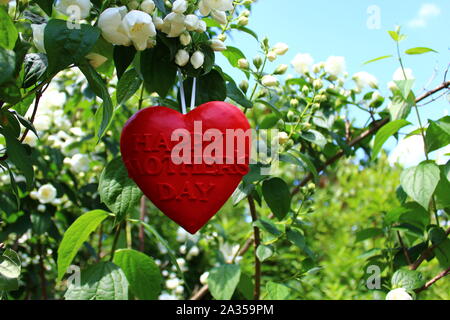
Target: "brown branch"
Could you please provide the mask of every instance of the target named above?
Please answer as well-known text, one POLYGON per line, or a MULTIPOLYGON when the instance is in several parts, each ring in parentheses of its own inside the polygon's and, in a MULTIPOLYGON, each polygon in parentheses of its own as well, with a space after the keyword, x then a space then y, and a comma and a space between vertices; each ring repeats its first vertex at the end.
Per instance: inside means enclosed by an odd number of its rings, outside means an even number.
POLYGON ((191 300, 199 300, 207 293, 209 289, 208 285, 204 285, 201 289, 196 292, 190 299, 191 300))
MULTIPOLYGON (((139 229, 139 236, 138 234, 139 242, 139 251, 144 252, 145 248, 145 236, 143 224, 140 224, 139 229)), ((144 195, 141 197, 140 204, 140 219, 143 223, 145 218, 146 212, 146 198, 144 195)))
POLYGON ((418 293, 423 291, 427 289, 436 282, 447 275, 450 274, 450 267, 449 267, 445 270, 444 270, 425 284, 425 285, 420 288, 416 289, 415 292, 418 293))
MULTIPOLYGON (((254 280, 255 281, 254 286, 254 300, 259 300, 260 296, 261 278, 261 263, 257 255, 257 249, 260 244, 260 232, 258 226, 253 226, 254 242, 253 240, 254 246, 254 258, 255 260, 254 265, 255 269, 254 280)), ((258 219, 255 206, 254 200, 251 194, 247 197, 248 201, 251 215, 252 219, 252 222, 256 222, 258 219)))
MULTIPOLYGON (((410 270, 416 270, 424 260, 431 256, 431 255, 433 251, 439 244, 435 244, 431 246, 423 251, 419 257, 414 263, 409 266, 410 270)), ((446 231, 446 232, 447 237, 450 233, 450 226, 446 231)))
POLYGON ((37 246, 39 257, 39 274, 41 285, 41 293, 43 301, 48 299, 47 295, 46 284, 45 269, 44 260, 44 256, 42 250, 42 246, 41 241, 42 240, 38 239, 37 246))

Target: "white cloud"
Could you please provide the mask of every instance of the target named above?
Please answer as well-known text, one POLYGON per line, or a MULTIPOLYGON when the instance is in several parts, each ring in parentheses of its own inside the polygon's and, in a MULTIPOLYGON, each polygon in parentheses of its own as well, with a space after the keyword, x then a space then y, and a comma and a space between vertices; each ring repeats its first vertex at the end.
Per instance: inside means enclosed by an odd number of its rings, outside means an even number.
POLYGON ((408 25, 412 28, 417 28, 426 27, 430 19, 431 19, 440 15, 441 11, 441 10, 437 5, 429 3, 424 3, 421 7, 418 12, 416 17, 409 21, 408 25))

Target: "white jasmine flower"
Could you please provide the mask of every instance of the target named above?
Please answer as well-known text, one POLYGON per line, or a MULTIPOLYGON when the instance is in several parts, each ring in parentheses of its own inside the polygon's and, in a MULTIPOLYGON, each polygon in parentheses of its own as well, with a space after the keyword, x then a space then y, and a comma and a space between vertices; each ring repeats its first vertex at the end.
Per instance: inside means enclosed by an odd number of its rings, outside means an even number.
POLYGON ((178 298, 174 295, 169 294, 165 292, 161 294, 158 298, 160 300, 178 300, 178 298))
POLYGON ((345 58, 341 56, 329 56, 325 63, 325 71, 329 74, 333 76, 337 77, 344 74, 346 70, 346 67, 345 58))
POLYGON ((304 54, 298 53, 291 62, 296 72, 302 75, 310 72, 310 69, 314 62, 314 60, 311 55, 307 53, 304 54))
POLYGON ((206 31, 207 27, 207 25, 205 21, 201 20, 199 20, 198 25, 196 31, 201 33, 206 31))
POLYGON ((225 243, 220 245, 219 249, 223 256, 226 262, 227 263, 231 263, 236 254, 238 253, 239 249, 240 246, 238 244, 234 245, 230 245, 229 243, 225 243))
POLYGON ((388 159, 389 163, 393 166, 396 162, 400 164, 405 168, 417 165, 419 163, 425 159, 424 152, 424 145, 423 140, 421 135, 414 135, 403 139, 399 141, 397 145, 390 153, 388 159))
POLYGON ((266 75, 262 78, 261 82, 263 86, 272 87, 278 85, 278 82, 277 78, 271 75, 266 75))
POLYGON ((356 84, 358 90, 360 91, 366 87, 370 87, 376 89, 378 85, 378 81, 375 76, 367 72, 363 71, 361 72, 355 73, 352 77, 356 84))
POLYGON ((180 285, 180 280, 177 278, 173 278, 175 279, 170 279, 166 280, 165 284, 167 289, 172 290, 176 288, 176 287, 180 285))
POLYGON ((403 288, 399 288, 392 290, 387 294, 386 299, 387 300, 413 300, 412 296, 403 288))
POLYGON ((32 147, 35 147, 37 144, 37 138, 35 134, 31 132, 30 132, 25 136, 24 143, 25 143, 32 147))
POLYGON ((163 277, 167 277, 169 274, 170 273, 166 270, 163 270, 162 273, 163 277))
POLYGON ((41 52, 46 52, 44 44, 44 29, 45 31, 46 24, 31 24, 31 26, 33 33, 33 43, 40 53, 41 52))
POLYGON ((227 23, 227 16, 225 12, 224 11, 212 10, 211 15, 214 20, 216 20, 219 24, 224 25, 227 23))
POLYGON ((194 68, 194 69, 198 69, 203 66, 204 60, 204 54, 200 51, 195 51, 190 60, 191 63, 194 68))
POLYGON ((182 49, 179 49, 175 57, 175 62, 178 66, 182 67, 186 65, 189 61, 189 54, 186 50, 182 49))
POLYGON ((227 11, 229 11, 233 9, 233 0, 201 0, 199 4, 199 8, 202 15, 206 16, 209 15, 212 10, 227 11))
POLYGON ((210 40, 210 45, 213 50, 218 52, 226 50, 227 48, 223 41, 222 41, 218 39, 214 39, 210 40))
POLYGON ((185 20, 185 15, 173 12, 169 14, 163 19, 164 23, 161 29, 164 33, 166 33, 168 37, 177 37, 185 31, 186 31, 185 20))
POLYGON ((249 21, 249 18, 244 16, 240 16, 242 17, 239 17, 237 23, 239 24, 237 25, 244 26, 248 25, 249 21))
POLYGON ((200 280, 200 283, 204 285, 207 284, 207 280, 209 275, 209 272, 204 272, 200 277, 199 282, 200 280))
POLYGON ((149 14, 153 13, 153 12, 155 8, 155 4, 153 0, 145 0, 141 3, 140 8, 141 10, 149 14))
POLYGON ((79 17, 74 16, 78 19, 84 19, 88 17, 90 13, 90 11, 92 7, 92 3, 88 0, 58 0, 55 6, 56 10, 65 15, 68 16, 76 15, 78 12, 73 10, 72 7, 77 7, 79 10, 79 17))
POLYGON ((119 7, 109 8, 102 12, 99 18, 98 23, 98 27, 101 29, 103 38, 109 42, 113 44, 118 45, 128 46, 132 43, 125 31, 122 21, 127 13, 127 9, 125 6, 119 7))
POLYGON ((46 131, 50 128, 51 124, 51 119, 49 116, 45 115, 41 115, 36 117, 34 123, 33 123, 36 130, 39 131, 46 131))
POLYGON ((287 52, 289 48, 287 44, 285 43, 277 43, 272 50, 278 55, 283 55, 287 52))
POLYGON ((38 189, 38 195, 37 193, 38 200, 42 203, 49 203, 53 201, 56 197, 57 192, 53 185, 49 184, 45 184, 38 189))
POLYGON ((199 255, 200 251, 198 247, 197 246, 193 246, 189 251, 187 255, 187 259, 189 260, 193 257, 195 257, 199 255))
POLYGON ((123 25, 126 33, 135 46, 136 50, 141 51, 146 50, 149 38, 156 36, 156 30, 151 16, 143 11, 133 10, 126 14, 123 20, 123 25))
POLYGON ((164 23, 163 19, 157 16, 153 16, 153 22, 156 28, 156 29, 161 30, 161 29, 164 24, 164 23))
POLYGON ((89 167, 90 161, 87 155, 81 154, 75 154, 72 158, 68 158, 64 159, 64 163, 67 164, 71 166, 71 170, 77 173, 84 172, 88 171, 89 167))
POLYGON ((181 245, 179 249, 179 252, 182 254, 186 254, 187 247, 185 246, 187 245, 181 245))
POLYGON ((182 286, 177 286, 175 290, 175 293, 180 295, 184 293, 184 287, 182 286))
POLYGON ((178 13, 182 14, 183 13, 187 10, 187 1, 185 0, 175 0, 177 1, 173 2, 172 8, 172 12, 178 13))
POLYGON ((394 73, 392 78, 393 78, 394 81, 406 80, 410 80, 415 79, 412 69, 408 68, 404 68, 404 73, 401 67, 399 67, 394 73), (405 77, 406 74, 406 79, 405 77))
POLYGON ((184 22, 187 30, 190 31, 195 31, 198 27, 199 22, 199 18, 195 15, 194 14, 190 14, 186 16, 184 22))
POLYGON ((166 254, 168 252, 166 247, 159 242, 158 242, 157 246, 160 253, 162 254, 166 254))

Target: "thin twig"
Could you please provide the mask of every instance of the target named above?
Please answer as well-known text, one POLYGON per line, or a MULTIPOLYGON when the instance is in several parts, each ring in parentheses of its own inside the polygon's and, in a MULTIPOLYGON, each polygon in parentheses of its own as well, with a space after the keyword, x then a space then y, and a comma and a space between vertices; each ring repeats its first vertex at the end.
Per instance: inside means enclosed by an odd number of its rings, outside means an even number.
POLYGON ((41 285, 41 293, 43 301, 48 299, 47 295, 46 284, 45 269, 44 260, 41 241, 42 240, 38 239, 37 246, 39 258, 39 274, 41 285))
MULTIPOLYGON (((431 255, 433 251, 439 244, 435 244, 431 246, 423 251, 419 257, 414 263, 410 265, 410 270, 416 270, 424 260, 431 256, 431 255)), ((446 231, 446 232, 447 237, 450 233, 450 226, 446 231)))
POLYGON ((423 291, 427 289, 436 282, 447 275, 450 274, 450 267, 447 268, 447 269, 441 272, 436 276, 425 284, 425 285, 420 288, 416 289, 415 292, 418 293, 423 291))
MULTIPOLYGON (((253 226, 254 239, 253 244, 254 242, 254 260, 255 258, 254 265, 255 270, 254 279, 255 280, 254 287, 254 300, 259 300, 260 296, 261 276, 261 263, 257 255, 257 249, 260 244, 260 232, 258 226, 253 226)), ((255 206, 254 200, 252 195, 248 195, 248 200, 250 211, 252 219, 252 222, 256 222, 258 219, 255 206)))

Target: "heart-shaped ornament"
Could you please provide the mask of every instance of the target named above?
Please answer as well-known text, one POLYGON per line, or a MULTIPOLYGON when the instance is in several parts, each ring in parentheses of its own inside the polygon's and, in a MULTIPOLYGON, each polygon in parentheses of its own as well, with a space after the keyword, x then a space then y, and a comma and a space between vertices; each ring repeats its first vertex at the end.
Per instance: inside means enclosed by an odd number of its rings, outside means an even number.
POLYGON ((129 175, 148 198, 167 216, 193 235, 212 218, 232 194, 248 170, 251 142, 251 130, 248 120, 240 109, 230 104, 219 101, 213 101, 199 106, 185 115, 164 106, 149 107, 139 111, 128 120, 123 129, 120 144, 122 157, 129 175))

